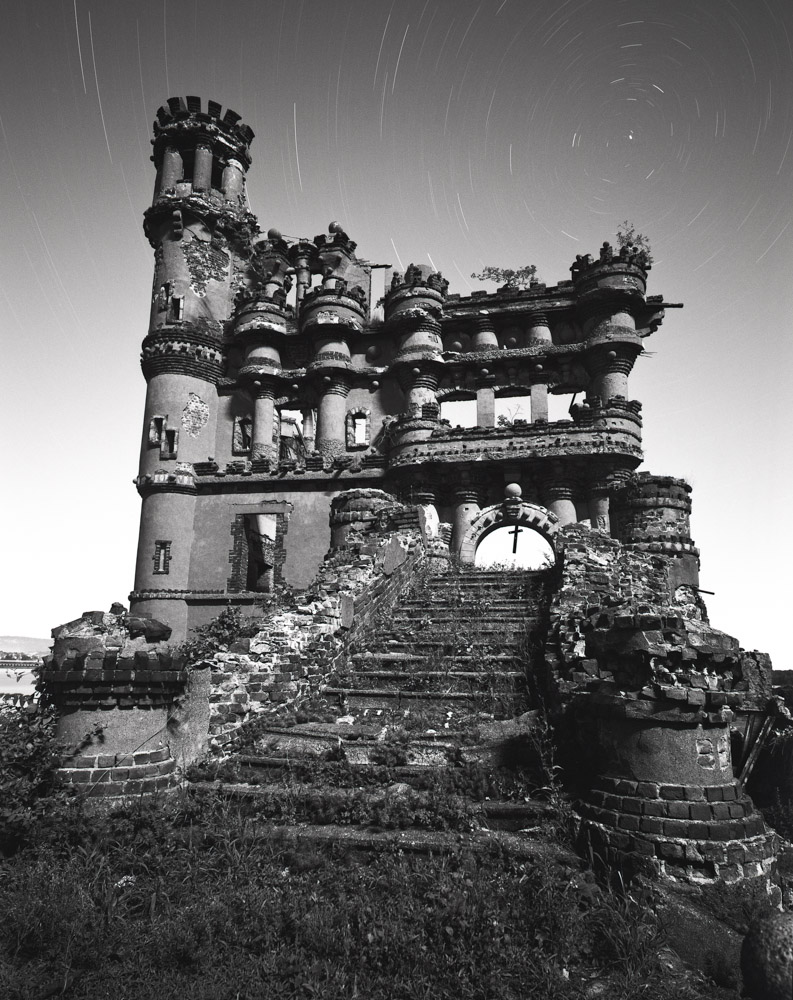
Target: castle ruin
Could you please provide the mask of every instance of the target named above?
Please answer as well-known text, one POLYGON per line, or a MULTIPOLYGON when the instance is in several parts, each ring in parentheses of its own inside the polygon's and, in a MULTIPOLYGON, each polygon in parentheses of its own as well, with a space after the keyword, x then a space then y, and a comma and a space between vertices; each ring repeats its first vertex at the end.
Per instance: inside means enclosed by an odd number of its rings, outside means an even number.
POLYGON ((102 752, 86 751, 64 770, 65 779, 113 797, 173 786, 178 765, 199 755, 209 744, 232 749, 244 729, 307 697, 323 696, 347 722, 301 733, 322 749, 342 744, 366 761, 366 714, 421 706, 445 719, 407 751, 407 762, 449 767, 473 751, 455 738, 454 720, 475 706, 498 754, 498 733, 514 735, 540 702, 554 714, 571 744, 582 844, 615 864, 630 856, 654 872, 698 880, 767 878, 774 865, 773 838, 742 788, 771 695, 769 661, 710 626, 699 587, 697 550, 689 532, 690 488, 684 481, 636 471, 641 463, 641 403, 630 398, 629 374, 672 304, 646 292, 649 261, 640 249, 604 244, 597 257, 577 257, 567 281, 455 295, 441 275, 426 265, 387 271, 380 300, 376 265, 356 256, 356 245, 337 222, 315 239, 289 238, 272 228, 264 237, 248 207, 246 184, 253 134, 236 113, 191 97, 169 99, 154 123, 155 188, 144 226, 155 257, 150 324, 141 360, 147 388, 137 488, 143 504, 131 611, 95 612, 57 630, 43 685, 60 710, 63 735, 77 738, 99 718, 106 730, 102 752), (260 632, 189 671, 176 643, 231 605, 260 618, 260 632), (456 652, 440 666, 432 627, 454 620, 474 585, 488 597, 477 606, 492 625, 490 645, 456 652), (519 585, 483 562, 483 544, 497 536, 525 570, 519 585), (455 427, 443 416, 445 403, 476 401, 476 427, 455 427), (534 535, 550 554, 550 565, 530 566, 516 558, 534 535), (497 422, 495 407, 506 399, 525 405, 526 418, 497 422), (480 667, 487 657, 492 702, 483 722, 480 667), (549 400, 569 399, 568 419, 549 419, 549 400), (519 656, 516 635, 528 627, 531 643, 519 656), (418 598, 408 588, 423 573, 426 586, 418 598), (303 596, 278 605, 285 587, 303 596), (343 735, 354 719, 355 747, 343 735))

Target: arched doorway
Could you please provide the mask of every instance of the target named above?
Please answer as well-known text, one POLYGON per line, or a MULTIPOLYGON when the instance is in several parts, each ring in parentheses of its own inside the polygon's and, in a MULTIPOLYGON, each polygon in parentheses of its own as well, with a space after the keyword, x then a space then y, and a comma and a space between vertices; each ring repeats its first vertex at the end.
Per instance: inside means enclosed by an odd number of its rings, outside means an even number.
POLYGON ((500 568, 511 570, 541 570, 551 568, 555 562, 555 552, 547 538, 533 528, 516 524, 499 526, 481 537, 474 554, 474 566, 479 569, 500 568))
POLYGON ((537 570, 550 568, 557 562, 554 542, 560 523, 553 513, 541 506, 522 500, 519 486, 510 486, 504 503, 483 509, 474 516, 460 543, 459 554, 462 563, 480 568, 499 565, 517 569, 537 570))

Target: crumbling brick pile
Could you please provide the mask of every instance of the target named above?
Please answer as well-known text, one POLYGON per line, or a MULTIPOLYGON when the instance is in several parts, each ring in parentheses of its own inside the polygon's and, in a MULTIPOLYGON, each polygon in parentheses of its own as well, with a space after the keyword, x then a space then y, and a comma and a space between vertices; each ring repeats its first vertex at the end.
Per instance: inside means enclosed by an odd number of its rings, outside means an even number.
POLYGON ((751 720, 764 717, 771 694, 770 663, 765 655, 741 650, 736 640, 708 625, 700 597, 692 604, 690 585, 680 591, 675 556, 628 546, 577 525, 562 530, 562 577, 552 607, 546 657, 552 693, 575 748, 582 850, 608 863, 625 865, 630 860, 641 869, 699 882, 718 877, 727 881, 768 876, 774 865, 774 844, 735 773, 746 757, 745 736, 756 730, 751 720), (742 758, 733 762, 733 746, 742 758))
POLYGON ((258 636, 235 643, 233 648, 194 665, 211 669, 210 732, 218 746, 233 742, 238 727, 273 709, 319 690, 342 660, 350 643, 367 627, 375 613, 392 605, 425 556, 415 507, 406 507, 379 490, 350 490, 335 499, 330 523, 335 547, 328 553, 315 582, 307 593, 297 595, 291 608, 274 611, 262 620, 258 636))
POLYGON ((110 614, 99 611, 86 612, 80 618, 51 630, 54 641, 52 653, 46 658, 42 672, 48 695, 58 709, 160 707, 171 703, 183 692, 186 675, 184 662, 168 643, 172 630, 166 625, 153 619, 128 615, 122 605, 115 604, 110 614))

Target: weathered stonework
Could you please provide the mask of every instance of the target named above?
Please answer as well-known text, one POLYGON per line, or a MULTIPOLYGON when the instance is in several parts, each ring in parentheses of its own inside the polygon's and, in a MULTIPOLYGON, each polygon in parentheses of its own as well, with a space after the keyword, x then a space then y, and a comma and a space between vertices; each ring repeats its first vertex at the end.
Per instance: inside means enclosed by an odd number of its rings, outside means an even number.
MULTIPOLYGON (((775 863, 775 842, 741 786, 741 771, 751 749, 752 719, 765 716, 770 695, 770 663, 740 649, 738 641, 708 625, 701 597, 678 585, 677 559, 690 557, 687 524, 689 505, 682 504, 676 531, 656 534, 669 548, 662 554, 626 530, 629 545, 574 525, 562 530, 561 580, 552 605, 551 626, 546 643, 547 685, 570 734, 569 752, 582 800, 579 808, 581 849, 603 861, 698 881, 718 878, 729 881, 768 876, 775 863), (733 761, 733 744, 740 756, 733 761)), ((672 494, 688 494, 685 484, 666 480, 655 501, 666 507, 672 494)), ((642 522, 639 538, 647 537, 642 522)), ((646 477, 634 486, 646 486, 646 477)))

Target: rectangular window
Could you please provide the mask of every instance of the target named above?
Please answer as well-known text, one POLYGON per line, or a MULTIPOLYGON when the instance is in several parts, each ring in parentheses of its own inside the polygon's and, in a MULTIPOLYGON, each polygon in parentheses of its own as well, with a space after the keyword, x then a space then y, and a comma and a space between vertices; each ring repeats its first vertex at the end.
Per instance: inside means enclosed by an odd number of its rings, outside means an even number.
POLYGON ((166 575, 169 573, 170 551, 171 541, 157 540, 155 543, 155 550, 153 558, 155 575, 166 575))

